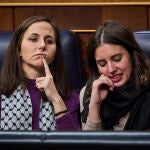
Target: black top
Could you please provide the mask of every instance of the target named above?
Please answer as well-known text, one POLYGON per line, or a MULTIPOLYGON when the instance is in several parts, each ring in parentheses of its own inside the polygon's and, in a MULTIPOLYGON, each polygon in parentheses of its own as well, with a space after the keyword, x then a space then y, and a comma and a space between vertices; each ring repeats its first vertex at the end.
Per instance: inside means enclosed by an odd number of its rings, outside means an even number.
MULTIPOLYGON (((102 122, 102 129, 107 130, 113 130, 113 126, 118 124, 120 119, 126 114, 130 111, 129 117, 124 128, 124 130, 146 130, 150 129, 150 85, 148 85, 144 87, 139 90, 136 86, 133 81, 121 87, 115 88, 114 89, 114 90, 108 94, 107 98, 103 101, 101 105, 100 114, 102 122)), ((91 88, 92 83, 90 80, 87 84, 84 95, 83 100, 83 104, 84 108, 81 114, 82 116, 82 122, 86 122, 88 114, 89 108, 88 110, 90 95, 91 97, 91 92, 89 92, 91 88)))

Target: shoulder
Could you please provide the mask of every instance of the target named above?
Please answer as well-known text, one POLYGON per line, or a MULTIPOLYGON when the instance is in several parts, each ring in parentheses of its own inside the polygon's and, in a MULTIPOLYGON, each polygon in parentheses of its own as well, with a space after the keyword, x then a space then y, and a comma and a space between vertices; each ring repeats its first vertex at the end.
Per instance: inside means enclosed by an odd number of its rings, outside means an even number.
MULTIPOLYGON (((145 90, 141 92, 140 96, 137 98, 137 103, 139 103, 141 109, 142 107, 145 107, 148 108, 149 107, 150 108, 150 86, 149 85, 148 86, 146 86, 145 90)), ((150 109, 149 109, 150 110, 150 109)))
POLYGON ((79 97, 80 103, 80 112, 82 112, 83 108, 83 99, 86 87, 85 85, 81 90, 80 93, 79 97))
POLYGON ((91 80, 88 80, 84 87, 80 90, 80 96, 79 94, 80 104, 80 111, 82 111, 83 107, 83 106, 86 101, 91 95, 91 90, 93 82, 93 79, 89 79, 91 80))
POLYGON ((83 99, 84 91, 85 93, 86 86, 84 86, 80 91, 80 95, 79 93, 80 97, 80 100, 83 99))

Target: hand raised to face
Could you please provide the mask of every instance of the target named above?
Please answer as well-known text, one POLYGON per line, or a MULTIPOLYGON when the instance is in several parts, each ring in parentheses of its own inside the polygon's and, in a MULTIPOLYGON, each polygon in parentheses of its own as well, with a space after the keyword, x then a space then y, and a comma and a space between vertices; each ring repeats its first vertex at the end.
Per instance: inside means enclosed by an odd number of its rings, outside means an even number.
POLYGON ((105 99, 109 92, 109 91, 113 91, 114 85, 112 81, 106 76, 103 74, 98 78, 98 79, 93 82, 91 97, 91 103, 99 104, 105 99))
POLYGON ((53 77, 51 73, 48 65, 45 59, 46 58, 42 58, 43 63, 45 72, 45 76, 44 77, 40 77, 36 78, 36 86, 39 90, 44 91, 49 100, 52 101, 55 99, 55 96, 58 96, 58 92, 55 85, 54 80, 53 82, 53 77))

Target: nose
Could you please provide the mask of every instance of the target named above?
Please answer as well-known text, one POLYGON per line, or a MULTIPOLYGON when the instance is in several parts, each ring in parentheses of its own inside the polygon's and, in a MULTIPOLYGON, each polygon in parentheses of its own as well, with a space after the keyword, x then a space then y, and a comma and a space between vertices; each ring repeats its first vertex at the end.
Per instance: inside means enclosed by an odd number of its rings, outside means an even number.
POLYGON ((111 73, 115 72, 117 68, 116 67, 111 61, 109 64, 108 62, 107 70, 110 74, 111 73))
POLYGON ((41 39, 39 43, 39 49, 43 51, 45 50, 45 48, 46 44, 44 39, 41 39))

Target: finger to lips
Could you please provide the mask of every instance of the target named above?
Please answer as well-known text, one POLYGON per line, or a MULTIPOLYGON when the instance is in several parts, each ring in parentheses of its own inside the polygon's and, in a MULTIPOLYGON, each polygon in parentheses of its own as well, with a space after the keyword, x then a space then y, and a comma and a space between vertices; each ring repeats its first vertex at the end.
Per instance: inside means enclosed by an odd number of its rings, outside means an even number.
POLYGON ((46 76, 49 75, 51 75, 49 67, 45 59, 46 58, 43 58, 43 62, 45 71, 46 76))

